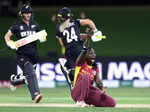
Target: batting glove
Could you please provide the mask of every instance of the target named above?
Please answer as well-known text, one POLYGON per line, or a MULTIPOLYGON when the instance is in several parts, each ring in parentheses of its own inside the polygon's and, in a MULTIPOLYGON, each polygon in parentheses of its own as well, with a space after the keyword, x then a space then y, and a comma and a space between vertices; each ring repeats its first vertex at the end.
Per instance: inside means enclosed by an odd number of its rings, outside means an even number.
POLYGON ((39 31, 42 33, 38 35, 38 38, 41 43, 47 41, 47 37, 46 39, 47 34, 46 30, 41 30, 43 31, 39 31))
POLYGON ((93 34, 91 38, 93 42, 102 41, 100 40, 107 38, 101 34, 103 33, 102 32, 96 29, 93 31, 93 34))
POLYGON ((18 48, 15 42, 16 41, 11 40, 7 42, 7 46, 14 50, 14 49, 17 50, 18 48))
POLYGON ((63 46, 62 45, 61 50, 62 55, 65 55, 65 47, 63 46))

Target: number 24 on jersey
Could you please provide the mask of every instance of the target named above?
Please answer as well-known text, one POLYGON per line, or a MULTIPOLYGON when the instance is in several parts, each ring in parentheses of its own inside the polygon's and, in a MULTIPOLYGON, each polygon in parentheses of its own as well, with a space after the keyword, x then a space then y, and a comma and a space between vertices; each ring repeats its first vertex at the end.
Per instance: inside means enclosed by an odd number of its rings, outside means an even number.
POLYGON ((69 31, 65 29, 63 33, 64 36, 66 36, 67 43, 71 43, 73 40, 78 41, 78 37, 75 32, 75 30, 72 26, 71 28, 71 32, 69 32, 69 31))

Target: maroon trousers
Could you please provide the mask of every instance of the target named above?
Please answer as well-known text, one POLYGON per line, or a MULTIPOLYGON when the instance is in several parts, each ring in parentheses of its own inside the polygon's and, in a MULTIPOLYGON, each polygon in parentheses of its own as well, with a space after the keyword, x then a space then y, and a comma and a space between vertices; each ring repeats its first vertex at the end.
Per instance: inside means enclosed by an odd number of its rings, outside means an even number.
POLYGON ((73 89, 71 94, 72 98, 75 102, 78 101, 86 101, 84 102, 90 105, 93 105, 99 107, 115 107, 116 103, 114 99, 110 96, 109 96, 105 93, 101 93, 99 89, 100 88, 94 87, 91 83, 90 76, 88 75, 82 75, 77 81, 75 87, 73 89))

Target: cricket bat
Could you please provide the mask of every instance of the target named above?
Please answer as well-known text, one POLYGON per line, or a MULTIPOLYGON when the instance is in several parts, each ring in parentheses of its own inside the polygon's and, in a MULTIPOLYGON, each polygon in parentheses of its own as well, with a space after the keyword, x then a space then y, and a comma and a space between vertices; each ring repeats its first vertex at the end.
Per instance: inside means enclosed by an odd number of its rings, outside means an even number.
POLYGON ((45 42, 47 39, 46 40, 47 32, 45 30, 41 30, 43 31, 40 31, 34 34, 28 36, 19 40, 15 41, 16 45, 18 48, 25 45, 38 40, 41 42, 45 42))

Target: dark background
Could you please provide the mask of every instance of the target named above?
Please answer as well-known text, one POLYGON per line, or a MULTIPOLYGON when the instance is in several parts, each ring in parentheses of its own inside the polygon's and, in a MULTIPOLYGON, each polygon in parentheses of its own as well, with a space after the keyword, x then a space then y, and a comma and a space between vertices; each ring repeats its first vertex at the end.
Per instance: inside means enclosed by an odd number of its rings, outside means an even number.
MULTIPOLYGON (((140 56, 141 57, 137 56, 134 56, 130 57, 132 56, 114 57, 108 56, 106 57, 97 57, 96 61, 99 62, 101 62, 102 66, 102 74, 103 74, 102 78, 104 79, 108 79, 108 75, 107 75, 109 68, 109 64, 113 62, 113 63, 117 63, 118 69, 119 72, 119 63, 124 62, 128 63, 127 64, 128 70, 127 69, 128 73, 131 69, 131 65, 135 62, 138 62, 139 63, 141 68, 140 68, 144 74, 145 65, 149 63, 150 57, 140 56)), ((8 58, 0 58, 0 68, 4 68, 0 70, 1 74, 0 75, 0 80, 9 80, 11 74, 16 74, 16 65, 15 61, 8 58)), ((58 62, 58 60, 56 60, 60 57, 55 57, 55 59, 49 58, 44 58, 40 59, 39 63, 40 65, 48 63, 53 63, 55 66, 58 62)), ((47 70, 52 70, 56 74, 60 75, 56 72, 56 68, 54 69, 48 69, 47 67, 47 70)), ((134 75, 134 78, 132 79, 140 79, 137 77, 136 76, 138 76, 133 74, 131 75, 134 75)), ((145 78, 143 79, 149 80, 150 78, 143 77, 145 78)), ((40 75, 46 75, 41 72, 40 71, 40 75)), ((137 72, 138 74, 136 67, 134 73, 136 73, 137 72)), ((123 77, 121 77, 120 80, 123 80, 123 77)), ((115 77, 114 79, 116 79, 115 77)), ((139 76, 139 73, 138 75, 139 76)))
MULTIPOLYGON (((48 57, 49 55, 60 56, 61 54, 60 46, 56 38, 56 32, 55 28, 57 23, 56 21, 52 21, 51 19, 62 7, 67 6, 71 9, 75 19, 79 19, 82 12, 87 16, 84 18, 89 18, 94 21, 98 29, 102 31, 108 38, 103 41, 95 43, 91 43, 91 46, 95 49, 98 56, 150 56, 149 48, 150 36, 149 30, 150 18, 150 0, 4 0, 0 0, 0 42, 0 49, 6 47, 6 45, 3 37, 8 30, 10 26, 16 22, 16 21, 21 18, 17 17, 17 13, 19 6, 20 1, 23 3, 29 2, 32 6, 33 10, 34 18, 40 25, 42 29, 46 29, 48 34, 48 41, 42 44, 38 44, 38 48, 40 57, 48 57)), ((8 51, 0 53, 0 57, 10 57, 14 56, 14 51, 8 49, 8 51)), ((81 28, 81 33, 85 33, 85 28, 81 28)))
MULTIPOLYGON (((99 61, 103 62, 104 69, 103 67, 104 78, 108 75, 106 74, 107 68, 107 64, 112 61, 120 62, 121 61, 127 61, 129 67, 132 62, 136 61, 140 62, 143 68, 144 64, 149 62, 150 58, 150 30, 149 32, 150 26, 150 0, 28 0, 31 4, 33 9, 34 19, 40 24, 41 28, 46 30, 48 34, 47 38, 47 42, 43 43, 42 44, 38 42, 38 49, 40 57, 41 62, 51 62, 55 63, 61 55, 61 51, 60 46, 56 38, 56 29, 55 29, 57 22, 52 20, 52 18, 62 7, 66 6, 71 9, 74 16, 73 18, 76 19, 80 18, 80 14, 83 12, 86 16, 86 18, 89 18, 94 21, 98 29, 102 31, 104 36, 105 34, 108 39, 95 43, 91 43, 91 45, 95 50, 99 61)), ((0 50, 6 47, 4 39, 5 34, 8 30, 10 26, 18 20, 17 13, 19 6, 19 0, 0 0, 0 50)), ((16 72, 15 55, 15 51, 11 50, 7 50, 0 53, 0 66, 1 70, 0 79, 3 80, 9 80, 10 74, 16 72)), ((83 34, 86 27, 80 29, 83 34)), ((15 36, 11 38, 15 41, 15 36)), ((25 0, 22 2, 25 3, 25 0)))
MULTIPOLYGON (((62 5, 60 6, 65 5, 71 6, 69 5, 73 6, 77 6, 81 5, 83 6, 87 5, 91 6, 92 5, 148 5, 150 4, 150 0, 29 0, 31 1, 33 5, 62 5)), ((19 0, 11 0, 13 1, 13 5, 16 5, 19 0)))

